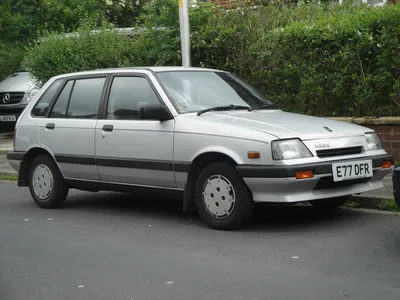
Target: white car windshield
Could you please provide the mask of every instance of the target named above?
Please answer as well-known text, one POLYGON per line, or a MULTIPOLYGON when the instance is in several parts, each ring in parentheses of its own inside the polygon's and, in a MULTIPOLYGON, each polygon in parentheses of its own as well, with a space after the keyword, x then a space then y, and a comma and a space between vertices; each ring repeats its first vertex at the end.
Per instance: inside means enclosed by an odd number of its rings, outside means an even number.
POLYGON ((172 103, 179 113, 197 112, 205 109, 222 106, 240 106, 255 107, 273 104, 254 89, 231 74, 222 72, 200 71, 169 71, 157 73, 158 77, 165 90, 169 96, 172 103))

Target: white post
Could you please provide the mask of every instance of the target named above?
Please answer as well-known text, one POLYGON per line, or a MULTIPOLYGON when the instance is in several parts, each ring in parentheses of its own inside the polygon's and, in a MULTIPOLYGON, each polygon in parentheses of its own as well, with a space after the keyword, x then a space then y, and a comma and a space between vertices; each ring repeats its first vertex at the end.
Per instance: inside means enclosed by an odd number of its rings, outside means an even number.
POLYGON ((179 2, 179 12, 180 30, 181 44, 182 62, 182 66, 186 67, 190 67, 191 65, 191 57, 190 36, 189 17, 188 4, 189 0, 178 0, 179 2))

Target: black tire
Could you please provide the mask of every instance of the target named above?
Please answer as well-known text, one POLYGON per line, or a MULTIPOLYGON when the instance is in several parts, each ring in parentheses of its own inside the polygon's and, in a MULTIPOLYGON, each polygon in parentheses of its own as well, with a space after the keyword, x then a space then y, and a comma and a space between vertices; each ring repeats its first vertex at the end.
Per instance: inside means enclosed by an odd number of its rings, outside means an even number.
MULTIPOLYGON (((216 162, 205 167, 200 173, 196 181, 195 192, 195 203, 200 216, 206 223, 206 224, 215 229, 222 230, 234 230, 239 229, 247 224, 252 215, 254 207, 254 202, 252 198, 252 195, 248 188, 236 171, 234 167, 226 163, 220 162, 216 162), (234 205, 226 217, 218 218, 213 215, 208 211, 204 200, 203 199, 203 189, 209 178, 211 178, 216 175, 220 175, 229 181, 234 191, 235 198, 234 205)), ((221 199, 221 201, 225 201, 225 198, 221 199)), ((225 202, 220 202, 225 205, 225 202)))
POLYGON ((321 209, 329 210, 338 208, 345 204, 351 197, 352 196, 344 196, 340 197, 325 199, 309 201, 310 204, 315 207, 321 209))
MULTIPOLYGON (((38 155, 33 161, 29 171, 29 186, 30 192, 35 202, 39 207, 47 209, 58 208, 62 206, 66 199, 68 194, 69 189, 64 180, 57 166, 52 158, 47 155, 38 155), (33 175, 35 171, 38 166, 45 166, 50 173, 53 179, 52 182, 52 188, 48 195, 45 196, 45 198, 40 198, 36 193, 34 189, 34 182, 33 175)), ((49 182, 51 181, 46 181, 44 185, 49 182)), ((39 182, 39 176, 38 179, 39 182)))

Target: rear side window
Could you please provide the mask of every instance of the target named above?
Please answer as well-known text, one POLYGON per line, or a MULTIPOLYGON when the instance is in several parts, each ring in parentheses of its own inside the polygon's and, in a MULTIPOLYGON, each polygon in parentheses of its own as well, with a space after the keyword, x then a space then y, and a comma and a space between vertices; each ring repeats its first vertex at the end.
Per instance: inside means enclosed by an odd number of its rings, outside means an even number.
POLYGON ((61 78, 58 80, 54 81, 50 86, 43 94, 38 102, 37 102, 32 110, 32 116, 37 117, 44 117, 46 114, 49 108, 49 106, 60 86, 62 82, 61 78))
POLYGON ((96 119, 98 116, 99 107, 103 88, 105 82, 105 78, 91 78, 89 79, 82 79, 76 80, 73 89, 68 109, 68 118, 92 119, 96 119))
POLYGON ((67 82, 62 91, 59 95, 57 99, 49 116, 49 118, 65 118, 68 104, 69 96, 71 92, 71 89, 73 85, 73 81, 72 80, 67 82))

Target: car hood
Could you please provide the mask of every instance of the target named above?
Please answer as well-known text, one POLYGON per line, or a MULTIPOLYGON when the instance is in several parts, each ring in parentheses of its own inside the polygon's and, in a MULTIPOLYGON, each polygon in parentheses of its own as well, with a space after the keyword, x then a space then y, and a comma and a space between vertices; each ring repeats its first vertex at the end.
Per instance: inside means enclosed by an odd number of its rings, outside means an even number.
POLYGON ((255 110, 257 111, 216 112, 212 112, 201 115, 197 118, 204 118, 209 121, 217 123, 230 124, 267 133, 275 136, 281 139, 292 138, 299 138, 303 140, 308 140, 326 138, 334 138, 338 137, 362 135, 372 130, 358 125, 336 121, 329 119, 309 116, 285 112, 278 110, 255 110))
POLYGON ((26 92, 30 90, 34 85, 34 83, 30 76, 29 72, 19 72, 11 75, 2 81, 0 83, 0 92, 26 92))

